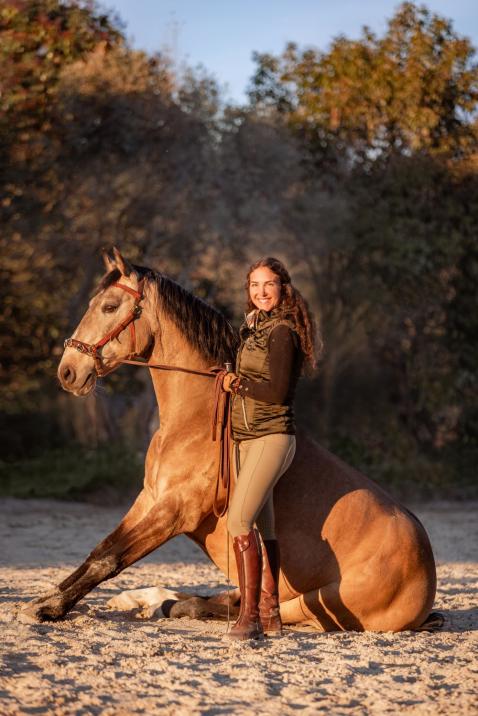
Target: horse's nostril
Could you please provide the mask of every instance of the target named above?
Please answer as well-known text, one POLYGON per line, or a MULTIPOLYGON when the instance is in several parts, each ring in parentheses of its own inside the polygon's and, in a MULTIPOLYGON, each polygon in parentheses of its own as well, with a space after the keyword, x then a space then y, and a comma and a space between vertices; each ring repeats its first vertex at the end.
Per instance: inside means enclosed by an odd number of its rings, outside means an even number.
POLYGON ((68 366, 65 366, 62 371, 62 377, 63 381, 67 384, 71 384, 75 382, 76 376, 74 369, 68 366))

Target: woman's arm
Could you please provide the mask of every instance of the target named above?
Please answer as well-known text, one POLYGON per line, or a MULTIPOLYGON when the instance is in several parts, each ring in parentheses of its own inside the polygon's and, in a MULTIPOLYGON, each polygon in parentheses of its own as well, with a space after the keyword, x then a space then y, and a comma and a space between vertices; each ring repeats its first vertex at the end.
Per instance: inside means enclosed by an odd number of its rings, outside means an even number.
POLYGON ((292 330, 287 326, 282 324, 273 329, 269 337, 269 363, 270 381, 257 381, 240 377, 238 383, 233 388, 234 392, 242 396, 247 396, 262 402, 281 404, 285 401, 289 390, 294 362, 296 347, 292 330))

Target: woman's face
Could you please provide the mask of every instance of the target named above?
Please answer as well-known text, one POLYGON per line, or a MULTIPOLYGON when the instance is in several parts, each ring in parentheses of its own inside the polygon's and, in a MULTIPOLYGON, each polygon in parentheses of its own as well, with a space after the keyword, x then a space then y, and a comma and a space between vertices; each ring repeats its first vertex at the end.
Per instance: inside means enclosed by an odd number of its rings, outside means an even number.
POLYGON ((279 304, 281 295, 281 286, 279 277, 267 267, 259 267, 250 274, 249 281, 249 293, 251 301, 258 308, 269 312, 279 304))

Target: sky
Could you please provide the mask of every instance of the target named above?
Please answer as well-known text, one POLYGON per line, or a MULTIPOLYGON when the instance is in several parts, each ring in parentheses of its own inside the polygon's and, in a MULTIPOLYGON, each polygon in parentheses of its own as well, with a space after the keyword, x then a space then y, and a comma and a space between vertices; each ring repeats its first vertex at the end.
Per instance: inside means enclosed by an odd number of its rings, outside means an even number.
MULTIPOLYGON (((342 33, 351 39, 359 37, 363 25, 367 25, 379 35, 385 31, 386 23, 400 3, 395 0, 254 0, 103 0, 102 5, 117 12, 126 25, 126 34, 134 47, 151 52, 169 50, 178 68, 185 63, 192 66, 202 65, 215 76, 224 90, 226 99, 240 103, 245 100, 248 82, 254 71, 253 51, 279 54, 290 40, 301 47, 313 46, 326 50, 332 38, 342 33)), ((471 39, 478 48, 478 0, 429 0, 424 4, 432 11, 453 20, 455 30, 471 39)))

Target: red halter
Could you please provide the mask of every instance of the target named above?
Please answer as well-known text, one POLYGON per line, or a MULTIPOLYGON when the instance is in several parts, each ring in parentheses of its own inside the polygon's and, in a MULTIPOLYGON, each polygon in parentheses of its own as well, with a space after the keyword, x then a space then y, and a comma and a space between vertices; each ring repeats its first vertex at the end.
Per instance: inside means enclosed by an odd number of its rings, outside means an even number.
POLYGON ((131 294, 135 299, 134 305, 126 318, 115 328, 104 336, 101 340, 94 344, 89 344, 70 337, 64 341, 64 347, 70 347, 74 348, 80 352, 90 356, 94 359, 96 372, 98 377, 102 377, 110 371, 104 367, 101 356, 99 352, 101 348, 120 334, 129 326, 130 330, 132 352, 128 353, 127 360, 136 355, 136 342, 135 321, 141 314, 142 310, 140 303, 143 298, 143 290, 144 278, 138 284, 138 290, 133 289, 120 283, 114 282, 112 286, 117 287, 131 294))

